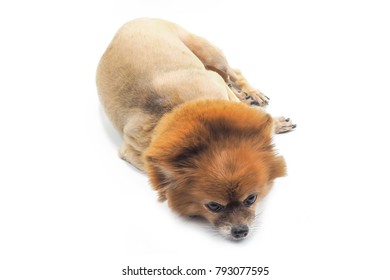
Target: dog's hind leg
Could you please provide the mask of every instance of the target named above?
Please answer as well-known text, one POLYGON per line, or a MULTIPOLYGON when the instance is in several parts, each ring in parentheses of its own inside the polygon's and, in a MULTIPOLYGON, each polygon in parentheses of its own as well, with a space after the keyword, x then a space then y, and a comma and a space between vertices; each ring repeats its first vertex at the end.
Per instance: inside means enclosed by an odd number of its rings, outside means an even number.
POLYGON ((203 38, 194 34, 190 33, 178 26, 176 26, 177 33, 182 41, 199 59, 202 62, 206 69, 216 72, 222 77, 230 88, 230 90, 240 101, 249 105, 259 106, 263 107, 267 105, 270 99, 258 90, 253 88, 239 70, 231 68, 228 63, 227 60, 222 51, 203 38))
POLYGON ((232 68, 229 65, 222 51, 203 38, 194 34, 188 32, 182 28, 176 25, 177 34, 182 41, 199 59, 207 69, 218 73, 225 81, 227 83, 231 80, 236 80, 236 75, 232 68))
POLYGON ((252 105, 264 107, 269 104, 269 98, 260 91, 259 90, 254 88, 249 84, 247 80, 242 74, 240 70, 236 69, 234 69, 235 76, 235 80, 232 80, 230 86, 235 92, 239 99, 243 102, 249 105, 252 105))

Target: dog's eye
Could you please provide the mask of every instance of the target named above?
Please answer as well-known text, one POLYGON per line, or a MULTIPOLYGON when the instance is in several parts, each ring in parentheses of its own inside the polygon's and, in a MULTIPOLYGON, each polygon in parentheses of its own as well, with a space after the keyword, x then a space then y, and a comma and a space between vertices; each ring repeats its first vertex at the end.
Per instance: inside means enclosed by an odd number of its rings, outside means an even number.
POLYGON ((257 194, 252 194, 248 196, 243 202, 244 205, 248 207, 252 205, 256 200, 257 198, 257 194))
POLYGON ((204 205, 212 212, 216 212, 215 213, 222 211, 224 208, 224 206, 218 203, 214 202, 210 202, 204 205))

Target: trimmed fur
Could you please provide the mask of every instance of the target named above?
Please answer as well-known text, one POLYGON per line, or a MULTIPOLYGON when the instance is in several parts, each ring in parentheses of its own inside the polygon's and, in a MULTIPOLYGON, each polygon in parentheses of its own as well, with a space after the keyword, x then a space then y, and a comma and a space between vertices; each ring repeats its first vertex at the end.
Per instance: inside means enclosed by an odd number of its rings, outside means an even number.
POLYGON ((255 206, 268 192, 275 178, 285 175, 285 163, 282 157, 276 155, 272 142, 272 132, 277 131, 284 132, 293 129, 291 122, 284 118, 274 119, 260 108, 268 103, 268 98, 259 91, 251 87, 240 71, 231 68, 221 51, 204 39, 187 31, 175 24, 157 19, 139 19, 126 23, 117 33, 101 59, 97 72, 97 85, 100 99, 108 116, 114 125, 123 135, 123 144, 119 151, 122 158, 141 170, 146 171, 154 188, 158 192, 160 200, 167 200, 170 207, 179 214, 187 216, 199 215, 204 217, 218 227, 223 234, 238 239, 246 236, 245 230, 253 221, 255 214, 255 206), (222 205, 221 213, 213 213, 206 205, 211 202, 222 205), (245 206, 245 200, 252 195, 258 198, 252 205, 245 206))

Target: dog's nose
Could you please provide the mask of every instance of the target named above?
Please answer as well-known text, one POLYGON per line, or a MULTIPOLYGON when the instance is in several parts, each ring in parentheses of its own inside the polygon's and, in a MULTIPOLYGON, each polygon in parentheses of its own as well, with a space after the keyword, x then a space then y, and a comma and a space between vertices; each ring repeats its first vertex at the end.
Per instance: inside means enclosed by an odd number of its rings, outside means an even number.
POLYGON ((249 229, 247 225, 237 225, 232 228, 231 233, 232 236, 237 239, 243 238, 247 236, 249 229))

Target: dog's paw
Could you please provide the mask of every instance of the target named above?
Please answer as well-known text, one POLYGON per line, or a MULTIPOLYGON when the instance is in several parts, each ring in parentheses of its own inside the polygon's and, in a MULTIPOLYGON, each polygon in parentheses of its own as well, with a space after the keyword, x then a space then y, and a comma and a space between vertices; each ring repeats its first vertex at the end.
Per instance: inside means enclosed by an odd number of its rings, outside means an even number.
POLYGON ((295 129, 297 125, 292 123, 293 122, 289 119, 291 118, 279 117, 277 117, 273 119, 274 123, 274 130, 276 134, 286 133, 295 129))
POLYGON ((270 99, 260 91, 258 90, 248 90, 243 92, 243 96, 245 100, 245 104, 246 103, 253 106, 259 106, 264 107, 268 105, 270 99))
POLYGON ((264 107, 268 105, 270 99, 260 91, 256 89, 252 89, 247 87, 242 88, 230 81, 229 81, 228 85, 229 87, 240 101, 250 106, 259 106, 264 107))

